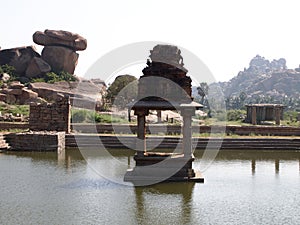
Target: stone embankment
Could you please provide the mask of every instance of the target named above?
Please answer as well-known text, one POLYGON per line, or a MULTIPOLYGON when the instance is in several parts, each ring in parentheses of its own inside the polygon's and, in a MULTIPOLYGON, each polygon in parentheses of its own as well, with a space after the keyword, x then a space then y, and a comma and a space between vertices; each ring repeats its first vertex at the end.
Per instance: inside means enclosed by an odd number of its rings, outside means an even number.
MULTIPOLYGON (((251 135, 274 136, 300 136, 300 127, 268 126, 208 126, 203 125, 199 126, 192 126, 192 133, 201 134, 208 133, 206 134, 215 133, 231 135, 243 135, 247 136, 251 135)), ((131 133, 136 134, 137 130, 137 125, 119 124, 72 124, 72 130, 77 131, 83 133, 96 133, 94 132, 101 133, 111 134, 116 133, 123 134, 127 134, 131 133)), ((168 125, 150 124, 146 126, 146 132, 149 134, 159 134, 172 135, 181 134, 181 125, 168 125)))
POLYGON ((3 134, 0 134, 0 153, 9 149, 10 147, 6 141, 6 140, 3 134))
MULTIPOLYGON (((243 149, 248 150, 300 150, 300 138, 223 138, 193 138, 192 145, 194 149, 203 150, 207 148, 211 149, 211 150, 219 148, 222 150, 239 150, 243 149)), ((92 148, 101 149, 121 149, 119 148, 135 149, 137 138, 134 136, 126 136, 98 135, 82 135, 67 134, 66 137, 66 147, 92 148)), ((157 148, 170 149, 174 149, 178 147, 178 149, 182 149, 182 139, 179 137, 159 137, 147 137, 146 146, 150 149, 157 148)))
POLYGON ((65 147, 65 132, 55 132, 45 131, 43 132, 34 132, 18 133, 14 133, 6 134, 5 137, 6 141, 9 143, 11 150, 16 151, 55 151, 60 154, 60 153, 64 151, 65 147))

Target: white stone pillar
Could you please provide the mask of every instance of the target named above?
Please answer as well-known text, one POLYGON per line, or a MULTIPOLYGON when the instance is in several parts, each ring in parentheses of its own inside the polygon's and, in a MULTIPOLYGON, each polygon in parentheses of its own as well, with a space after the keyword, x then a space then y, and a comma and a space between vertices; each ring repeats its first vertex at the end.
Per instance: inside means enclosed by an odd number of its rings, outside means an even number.
POLYGON ((137 150, 137 155, 141 157, 145 155, 144 154, 146 151, 146 136, 145 138, 146 132, 146 125, 145 127, 146 119, 146 115, 148 115, 148 110, 140 109, 142 110, 135 110, 135 115, 137 115, 137 137, 138 139, 136 144, 137 150))
POLYGON ((182 130, 183 136, 183 149, 184 157, 191 157, 192 155, 192 116, 195 115, 195 110, 196 109, 192 108, 181 109, 181 114, 183 118, 183 126, 182 130))

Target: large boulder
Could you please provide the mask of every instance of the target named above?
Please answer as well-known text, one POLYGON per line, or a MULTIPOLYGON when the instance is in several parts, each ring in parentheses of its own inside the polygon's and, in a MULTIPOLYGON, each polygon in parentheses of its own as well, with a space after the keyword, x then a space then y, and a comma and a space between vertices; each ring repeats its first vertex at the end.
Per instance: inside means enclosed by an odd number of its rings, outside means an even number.
POLYGON ((58 73, 62 71, 69 72, 67 73, 73 74, 78 61, 78 59, 79 55, 74 51, 68 48, 60 46, 45 46, 42 52, 42 59, 48 63, 51 67, 53 72, 58 73))
POLYGON ((30 101, 34 101, 38 98, 38 94, 35 92, 26 88, 23 88, 22 91, 22 95, 18 96, 18 101, 20 104, 24 104, 30 102, 30 101))
POLYGON ((22 84, 18 81, 14 81, 10 83, 9 86, 10 89, 20 89, 24 88, 24 85, 22 84))
POLYGON ((22 95, 22 89, 9 89, 8 94, 18 96, 18 95, 22 95))
POLYGON ((0 101, 2 102, 6 102, 6 94, 0 93, 0 101))
POLYGON ((45 30, 44 32, 38 31, 33 34, 33 41, 37 44, 45 46, 64 46, 70 48, 75 51, 85 50, 87 46, 87 40, 81 36, 67 31, 57 30, 45 30))
POLYGON ((7 94, 6 97, 6 103, 11 104, 15 104, 16 103, 16 99, 15 95, 7 94))
POLYGON ((31 78, 38 77, 39 75, 43 75, 51 71, 51 69, 50 65, 41 58, 35 57, 34 57, 29 64, 26 71, 26 77, 31 78))
POLYGON ((20 75, 24 75, 27 68, 29 64, 33 57, 40 57, 39 53, 36 50, 34 46, 25 46, 27 47, 22 47, 9 49, 5 49, 0 51, 0 65, 8 64, 9 65, 14 67, 15 68, 15 72, 20 75))

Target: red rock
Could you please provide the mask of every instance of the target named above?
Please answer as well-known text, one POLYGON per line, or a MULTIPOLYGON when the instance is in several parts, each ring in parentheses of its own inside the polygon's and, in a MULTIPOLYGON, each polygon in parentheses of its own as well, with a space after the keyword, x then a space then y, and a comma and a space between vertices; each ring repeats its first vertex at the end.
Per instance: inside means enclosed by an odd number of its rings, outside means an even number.
POLYGON ((13 95, 22 95, 22 89, 9 89, 8 92, 8 94, 13 95))
POLYGON ((34 57, 29 64, 26 71, 26 76, 29 78, 38 77, 36 76, 41 75, 46 74, 46 73, 51 71, 51 69, 50 65, 41 58, 35 57, 34 57))
POLYGON ((33 34, 33 41, 37 44, 45 46, 64 46, 72 49, 75 51, 85 50, 87 46, 87 40, 79 35, 71 33, 72 32, 62 31, 47 30, 44 32, 38 31, 33 34))
POLYGON ((0 93, 0 101, 5 102, 6 102, 6 94, 4 94, 0 93))
POLYGON ((73 41, 77 39, 84 38, 79 35, 68 31, 58 30, 52 30, 46 29, 44 32, 46 35, 52 37, 57 38, 63 40, 69 41, 73 41))
POLYGON ((16 103, 16 97, 13 95, 7 94, 6 97, 6 103, 12 104, 16 103))
POLYGON ((33 57, 37 57, 41 56, 36 52, 36 50, 34 46, 27 46, 25 47, 21 47, 9 49, 1 50, 0 53, 0 65, 7 64, 14 67, 17 74, 24 74, 30 62, 33 57))
POLYGON ((14 81, 10 83, 9 87, 12 89, 22 89, 24 87, 23 83, 22 85, 19 81, 14 81))
POLYGON ((42 59, 48 63, 51 67, 53 72, 58 73, 62 71, 69 72, 67 73, 73 74, 78 61, 78 59, 79 55, 74 51, 68 48, 59 46, 45 46, 42 52, 42 59))

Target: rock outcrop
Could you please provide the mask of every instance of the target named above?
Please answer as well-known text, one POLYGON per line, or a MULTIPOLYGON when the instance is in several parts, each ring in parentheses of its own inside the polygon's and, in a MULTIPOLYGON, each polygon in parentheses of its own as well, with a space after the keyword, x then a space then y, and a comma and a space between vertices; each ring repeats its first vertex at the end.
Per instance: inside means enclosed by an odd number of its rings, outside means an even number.
POLYGON ((24 47, 21 47, 9 49, 5 49, 0 51, 0 65, 4 65, 7 64, 14 67, 15 68, 15 72, 20 75, 24 75, 27 68, 31 61, 34 57, 40 57, 40 55, 36 50, 34 46, 28 46, 24 47))
POLYGON ((45 30, 44 32, 38 31, 33 34, 33 41, 37 44, 45 46, 41 55, 36 50, 34 46, 29 46, 0 50, 0 65, 4 65, 6 64, 15 68, 15 74, 19 80, 25 83, 29 82, 33 78, 42 78, 48 72, 52 71, 58 74, 64 71, 73 75, 78 62, 79 54, 75 51, 81 51, 86 49, 87 45, 87 40, 81 36, 77 34, 66 31, 58 30, 45 30))
POLYGON ((51 68, 49 64, 41 58, 37 57, 33 57, 28 66, 26 70, 26 77, 31 78, 33 78, 51 71, 51 68))
POLYGON ((40 82, 30 84, 28 88, 37 93, 39 97, 41 97, 49 101, 56 101, 61 94, 66 97, 70 97, 72 105, 79 108, 93 109, 100 110, 103 105, 102 97, 106 92, 106 86, 104 82, 95 78, 94 80, 83 80, 79 82, 78 81, 74 82, 67 82, 63 81, 52 84, 40 82))
POLYGON ((27 104, 31 102, 38 102, 43 101, 39 98, 38 97, 38 93, 34 92, 35 91, 30 90, 18 81, 14 81, 16 82, 12 82, 7 88, 2 88, 2 90, 0 90, 0 101, 2 101, 11 104, 27 104))

